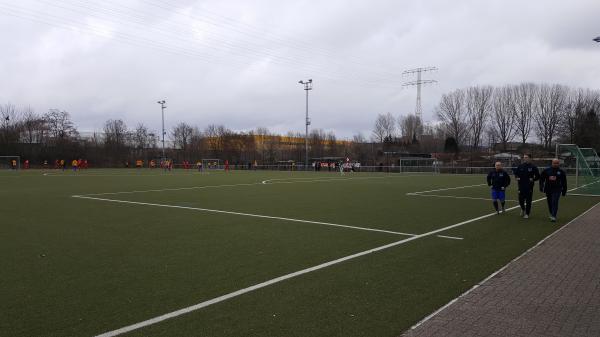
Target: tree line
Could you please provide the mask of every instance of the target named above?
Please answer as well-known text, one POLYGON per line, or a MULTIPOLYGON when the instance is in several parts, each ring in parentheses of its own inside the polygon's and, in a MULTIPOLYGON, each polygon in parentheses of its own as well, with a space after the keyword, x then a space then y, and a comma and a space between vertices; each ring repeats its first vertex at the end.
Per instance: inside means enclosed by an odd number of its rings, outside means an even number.
POLYGON ((378 115, 372 131, 372 140, 381 143, 397 143, 414 146, 426 152, 441 151, 444 147, 456 151, 480 151, 500 144, 502 150, 506 150, 509 143, 518 142, 524 145, 532 143, 550 150, 555 143, 574 143, 584 147, 600 148, 600 122, 598 114, 600 110, 600 90, 576 89, 557 84, 544 84, 522 83, 515 85, 507 85, 499 87, 487 86, 476 86, 458 89, 443 94, 435 109, 437 119, 435 123, 424 124, 414 115, 407 115, 396 118, 390 113, 378 115))
MULTIPOLYGON (((141 160, 162 159, 162 138, 159 132, 151 130, 142 123, 130 128, 122 119, 110 119, 104 123, 101 131, 89 133, 79 132, 72 120, 69 112, 58 109, 51 109, 43 114, 38 114, 28 107, 18 107, 12 104, 0 105, 0 116, 2 120, 0 127, 0 155, 19 155, 23 160, 28 159, 34 165, 38 165, 47 160, 49 164, 58 159, 87 159, 94 167, 119 166, 141 160)), ((284 135, 278 135, 263 127, 243 132, 232 130, 223 125, 209 125, 202 129, 184 122, 180 122, 167 131, 165 156, 179 162, 188 161, 192 163, 201 159, 227 159, 231 163, 247 164, 256 161, 262 165, 276 164, 285 161, 305 162, 304 135, 298 132, 289 132, 284 135)), ((352 157, 365 162, 368 158, 368 147, 362 137, 355 137, 356 145, 348 141, 340 141, 333 132, 326 132, 321 129, 315 129, 310 132, 308 139, 310 158, 336 157, 352 157)))
MULTIPOLYGON (((600 90, 576 89, 556 84, 524 83, 497 87, 489 86, 476 86, 458 89, 443 94, 435 108, 436 122, 425 123, 412 113, 396 117, 390 113, 382 113, 376 117, 370 139, 358 133, 350 140, 340 141, 333 132, 315 129, 308 134, 309 158, 349 157, 366 165, 375 165, 387 160, 389 154, 407 153, 460 152, 481 152, 500 144, 500 150, 506 150, 509 143, 534 144, 549 151, 555 143, 574 143, 584 147, 600 148, 600 90)), ((104 123, 101 131, 92 133, 79 132, 68 111, 51 109, 41 115, 28 106, 18 107, 11 103, 0 105, 0 155, 18 155, 34 164, 59 159, 86 159, 95 166, 117 166, 140 159, 146 161, 162 157, 161 134, 140 123, 131 128, 121 119, 110 119, 104 123)), ((274 133, 263 127, 248 131, 234 131, 223 125, 208 125, 202 129, 181 121, 170 129, 165 136, 168 141, 165 155, 177 162, 216 158, 240 164, 257 161, 261 164, 274 164, 284 161, 305 162, 304 134, 297 132, 289 132, 283 135, 274 133)))

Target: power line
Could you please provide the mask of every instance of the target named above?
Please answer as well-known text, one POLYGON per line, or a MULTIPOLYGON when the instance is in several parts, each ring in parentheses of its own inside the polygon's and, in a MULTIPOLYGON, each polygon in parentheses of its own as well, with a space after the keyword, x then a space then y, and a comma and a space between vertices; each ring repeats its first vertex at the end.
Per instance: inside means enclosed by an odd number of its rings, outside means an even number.
MULTIPOLYGON (((214 17, 219 17, 226 21, 231 22, 225 24, 218 22, 212 21, 208 19, 192 15, 192 17, 220 27, 229 26, 235 29, 235 31, 241 34, 245 34, 264 39, 270 36, 272 40, 282 44, 286 44, 294 48, 302 48, 310 50, 311 53, 319 53, 328 57, 340 57, 339 53, 301 40, 294 36, 279 36, 273 33, 274 31, 282 32, 282 27, 273 27, 270 29, 262 29, 252 25, 240 21, 203 8, 202 11, 205 15, 210 14, 214 17), (237 29, 236 25, 242 25, 247 28, 241 30, 237 29), (249 32, 254 31, 254 33, 249 32)), ((374 69, 372 63, 365 63, 363 60, 352 55, 344 55, 345 61, 350 62, 363 67, 374 69)), ((162 3, 158 3, 154 1, 146 1, 146 3, 166 10, 173 10, 162 3)), ((385 70, 380 74, 389 78, 394 78, 394 74, 390 75, 390 71, 385 70)), ((168 2, 166 4, 176 5, 168 2)), ((179 14, 175 11, 172 12, 179 14)))
MULTIPOLYGON (((219 62, 218 55, 205 52, 199 53, 197 49, 193 48, 193 43, 191 43, 191 47, 183 47, 172 42, 163 43, 159 43, 152 39, 145 38, 117 31, 108 36, 101 28, 94 27, 88 22, 78 22, 72 19, 67 19, 44 12, 39 12, 29 9, 18 8, 14 7, 3 7, 10 11, 15 16, 67 29, 73 29, 75 25, 79 29, 98 35, 105 37, 112 37, 130 44, 146 46, 173 54, 198 58, 210 63, 219 62)), ((307 67, 305 64, 303 67, 322 78, 328 78, 334 81, 343 81, 344 76, 350 76, 356 78, 360 77, 355 74, 351 74, 327 71, 324 72, 315 66, 307 67)), ((268 57, 271 62, 281 65, 290 65, 297 66, 296 61, 289 59, 281 59, 277 55, 263 54, 258 54, 258 56, 268 57)), ((360 80, 368 85, 383 86, 388 86, 387 83, 377 80, 360 78, 360 80)), ((248 65, 247 55, 237 52, 235 56, 243 59, 236 61, 239 66, 248 65)), ((178 40, 189 45, 191 42, 198 42, 193 40, 177 37, 178 40)), ((123 24, 123 20, 113 19, 113 22, 123 24)), ((168 35, 174 35, 167 31, 162 31, 168 35)), ((211 45, 209 49, 216 50, 211 45)), ((227 56, 232 56, 230 52, 227 56)), ((105 18, 94 16, 101 19, 105 18)), ((56 7, 56 4, 51 4, 56 7)))
MULTIPOLYGON (((235 48, 251 52, 260 56, 264 55, 293 62, 311 67, 310 72, 323 71, 323 68, 330 70, 330 67, 309 62, 307 57, 283 56, 279 54, 280 50, 268 47, 251 40, 245 40, 243 45, 239 43, 234 44, 217 38, 206 37, 217 44, 224 44, 228 47, 235 48)), ((141 13, 147 14, 142 10, 137 10, 134 8, 115 3, 107 0, 106 2, 112 3, 119 7, 124 8, 134 12, 134 15, 126 11, 104 7, 104 11, 110 11, 127 15, 133 15, 143 19, 144 17, 138 14, 141 13)), ((389 72, 381 73, 378 71, 370 71, 370 75, 375 77, 369 82, 382 81, 382 80, 396 82, 396 78, 390 77, 389 72)), ((187 19, 191 19, 207 23, 219 28, 224 27, 224 25, 206 20, 190 14, 183 15, 177 11, 172 11, 173 14, 179 15, 187 19)), ((172 27, 181 27, 185 29, 183 32, 180 28, 174 36, 181 37, 181 33, 188 33, 188 26, 183 25, 178 22, 163 21, 172 27)), ((233 31, 237 34, 248 36, 252 38, 257 37, 261 40, 265 40, 264 36, 254 34, 250 34, 245 30, 241 30, 234 27, 233 31)), ((206 30, 202 30, 209 34, 223 37, 223 34, 218 31, 206 30)), ((314 54, 314 48, 307 49, 294 47, 304 53, 314 54)), ((171 10, 171 9, 162 5, 148 3, 162 9, 171 10)), ((214 45, 195 40, 194 43, 202 43, 208 47, 215 47, 214 45)), ((79 4, 78 5, 91 9, 90 4, 98 5, 89 1, 87 6, 79 4)), ((340 77, 348 77, 348 72, 338 73, 340 77)), ((169 34, 170 32, 160 29, 152 28, 169 34)), ((344 55, 344 61, 347 62, 349 55, 344 55)), ((128 17, 126 23, 132 21, 128 17)), ((281 45, 281 43, 275 43, 275 45, 281 45)), ((341 58, 336 55, 335 59, 341 58)), ((55 5, 54 1, 49 3, 55 5)), ((286 42, 288 40, 280 40, 286 42)), ((161 16, 160 19, 165 19, 161 16)), ((224 38, 229 38, 225 35, 224 38)), ((363 68, 366 65, 362 64, 363 68)), ((152 18, 156 17, 148 16, 152 18)))

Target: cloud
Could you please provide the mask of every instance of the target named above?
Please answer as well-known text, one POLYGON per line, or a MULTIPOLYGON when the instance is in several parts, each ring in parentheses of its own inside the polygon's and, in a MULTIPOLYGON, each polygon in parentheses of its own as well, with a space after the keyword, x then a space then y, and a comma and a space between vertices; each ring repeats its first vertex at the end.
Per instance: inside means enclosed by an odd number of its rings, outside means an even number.
POLYGON ((440 71, 426 75, 440 83, 423 88, 423 105, 426 120, 434 120, 434 108, 442 93, 460 87, 479 84, 498 85, 525 81, 552 82, 595 88, 600 87, 600 45, 591 41, 600 31, 596 15, 600 10, 598 1, 477 1, 473 0, 404 2, 388 0, 365 1, 351 0, 314 1, 234 0, 224 2, 215 0, 166 2, 150 1, 75 1, 25 0, 14 4, 0 3, 0 35, 6 51, 0 55, 0 100, 34 107, 39 113, 53 107, 69 110, 81 130, 101 129, 106 118, 122 118, 131 128, 141 122, 156 130, 161 126, 158 99, 167 99, 167 126, 183 121, 203 127, 216 122, 241 131, 263 126, 279 132, 304 130, 304 92, 297 80, 314 78, 314 89, 310 94, 310 113, 314 127, 334 131, 340 136, 349 137, 358 132, 368 135, 377 113, 407 114, 414 111, 416 91, 412 88, 402 89, 402 83, 413 78, 400 76, 403 70, 420 66, 437 66, 440 71))

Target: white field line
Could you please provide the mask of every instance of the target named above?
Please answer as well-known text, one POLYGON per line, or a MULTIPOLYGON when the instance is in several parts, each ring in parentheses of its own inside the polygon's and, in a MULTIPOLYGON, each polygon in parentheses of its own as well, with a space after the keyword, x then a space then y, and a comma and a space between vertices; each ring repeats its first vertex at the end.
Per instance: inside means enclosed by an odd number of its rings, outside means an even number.
POLYGON ((263 215, 239 212, 228 211, 212 209, 185 206, 162 204, 141 202, 111 199, 77 195, 71 196, 76 198, 110 202, 128 204, 151 206, 160 207, 182 209, 207 212, 243 216, 279 220, 304 223, 316 224, 328 226, 346 228, 351 229, 384 233, 407 236, 416 236, 417 234, 406 233, 386 230, 372 228, 353 226, 338 224, 316 221, 282 217, 263 215))
MULTIPOLYGON (((405 195, 410 196, 429 197, 446 198, 459 199, 478 200, 493 201, 493 200, 489 198, 470 197, 462 196, 444 195, 426 194, 422 194, 408 193, 405 195)), ((505 200, 505 201, 518 202, 518 200, 506 199, 505 200)))
POLYGON ((241 183, 237 184, 230 184, 214 185, 196 186, 192 187, 170 188, 159 189, 141 190, 125 191, 113 192, 97 193, 78 195, 82 197, 85 196, 97 196, 108 195, 131 194, 142 193, 159 192, 174 191, 189 190, 193 190, 213 188, 245 186, 262 185, 259 183, 241 183))
MULTIPOLYGON (((368 178, 364 177, 362 178, 326 178, 318 179, 320 178, 309 180, 284 181, 287 179, 272 179, 264 180, 260 183, 263 184, 289 184, 293 183, 318 182, 323 182, 338 181, 356 179, 365 179, 384 178, 382 177, 376 177, 368 178)), ((310 178, 305 178, 308 179, 310 178)))
MULTIPOLYGON (((98 335, 97 337, 109 337, 116 336, 186 314, 209 306, 280 282, 308 273, 366 255, 404 244, 427 236, 436 235, 441 232, 458 227, 496 215, 496 212, 484 215, 422 234, 412 236, 408 238, 347 256, 288 274, 245 288, 184 308, 171 312, 137 323, 98 335)), ((427 317, 412 328, 421 324, 457 300, 456 298, 448 304, 427 317)), ((506 267, 506 266, 501 269, 487 278, 486 280, 494 276, 506 267)), ((519 206, 515 206, 507 209, 507 211, 513 210, 519 208, 519 206)), ((540 197, 532 202, 538 202, 545 199, 540 197)), ((91 198, 79 196, 73 196, 75 197, 93 199, 101 199, 99 198, 91 198)), ((117 202, 116 200, 105 199, 103 200, 117 202)), ((177 207, 180 208, 188 208, 186 207, 177 207)))
POLYGON ((568 195, 575 196, 592 197, 600 197, 600 195, 591 194, 579 193, 572 193, 568 195))
POLYGON ((437 237, 451 239, 458 240, 462 240, 464 239, 460 237, 450 236, 441 235, 437 235, 437 237))
MULTIPOLYGON (((304 269, 288 274, 245 288, 181 309, 158 316, 147 320, 101 334, 95 337, 113 337, 176 317, 204 308, 209 306, 241 295, 259 289, 305 274, 315 271, 337 264, 363 256, 404 244, 425 237, 436 235, 441 232, 455 228, 490 217, 496 216, 496 213, 491 213, 421 234, 415 235, 405 239, 347 256, 304 269)), ((507 209, 507 211, 519 208, 519 206, 515 206, 507 209)), ((539 198, 536 202, 542 200, 544 200, 539 198)))
MULTIPOLYGON (((510 265, 514 262, 520 259, 552 237, 575 221, 589 212, 600 203, 597 203, 584 212, 573 219, 566 224, 547 236, 541 240, 535 245, 524 252, 499 269, 471 288, 456 298, 452 300, 443 306, 424 318, 420 321, 411 327, 410 330, 414 330, 447 308, 460 299, 464 297, 506 269, 510 265)), ((536 202, 545 199, 543 198, 535 200, 536 202)))
POLYGON ((351 180, 372 179, 402 178, 407 177, 423 176, 428 174, 399 174, 394 176, 392 175, 379 176, 361 177, 354 177, 338 178, 334 177, 316 178, 311 177, 295 178, 279 178, 263 180, 261 183, 263 184, 286 183, 316 182, 325 181, 351 180))
POLYGON ((159 174, 132 173, 130 174, 86 174, 74 173, 71 171, 65 171, 65 173, 44 173, 41 175, 48 177, 153 177, 160 176, 164 177, 179 176, 191 175, 210 174, 210 173, 191 172, 179 173, 175 173, 167 172, 159 174))
POLYGON ((473 187, 484 186, 488 184, 482 183, 484 184, 479 184, 463 186, 446 188, 423 191, 421 191, 406 193, 409 194, 419 194, 426 193, 443 191, 452 190, 469 188, 473 187))
MULTIPOLYGON (((81 196, 97 196, 108 195, 131 194, 139 193, 162 192, 169 191, 192 190, 212 188, 230 187, 243 186, 250 186, 268 184, 288 184, 308 182, 316 182, 338 180, 368 179, 374 179, 389 178, 387 177, 368 177, 346 178, 327 178, 322 178, 324 179, 306 178, 311 180, 289 181, 278 182, 274 182, 268 183, 269 180, 262 181, 259 183, 246 183, 232 184, 212 185, 198 186, 175 188, 154 189, 146 190, 121 191, 115 192, 95 193, 78 195, 81 196)), ((414 177, 414 175, 405 175, 400 177, 414 177)))
MULTIPOLYGON (((408 233, 363 227, 353 226, 338 224, 316 221, 291 218, 262 215, 238 212, 220 210, 173 205, 140 202, 101 198, 93 197, 86 195, 73 195, 72 197, 76 198, 103 201, 121 203, 142 205, 151 206, 173 208, 192 210, 218 213, 254 217, 296 222, 316 224, 359 230, 378 232, 397 235, 410 236, 415 236, 419 234, 408 233)), ((462 240, 462 238, 444 236, 442 235, 438 235, 436 237, 462 240)))

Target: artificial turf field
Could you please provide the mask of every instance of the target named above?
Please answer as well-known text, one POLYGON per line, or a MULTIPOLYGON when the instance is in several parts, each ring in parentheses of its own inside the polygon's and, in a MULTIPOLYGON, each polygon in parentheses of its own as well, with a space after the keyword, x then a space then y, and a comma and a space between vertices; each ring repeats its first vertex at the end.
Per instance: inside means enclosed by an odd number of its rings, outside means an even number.
MULTIPOLYGON (((598 198, 575 196, 562 198, 558 224, 548 222, 545 201, 535 202, 530 220, 519 219, 517 210, 486 217, 492 211, 487 188, 481 175, 449 175, 362 173, 341 175, 337 173, 245 171, 200 173, 176 171, 108 169, 77 172, 42 171, 0 172, 0 291, 0 336, 97 336, 235 292, 289 274, 285 279, 178 316, 126 332, 124 336, 395 336, 456 297, 598 202, 598 198)), ((516 188, 509 187, 507 207, 516 206, 516 188)))

